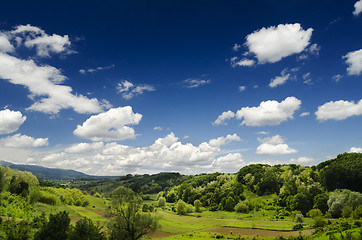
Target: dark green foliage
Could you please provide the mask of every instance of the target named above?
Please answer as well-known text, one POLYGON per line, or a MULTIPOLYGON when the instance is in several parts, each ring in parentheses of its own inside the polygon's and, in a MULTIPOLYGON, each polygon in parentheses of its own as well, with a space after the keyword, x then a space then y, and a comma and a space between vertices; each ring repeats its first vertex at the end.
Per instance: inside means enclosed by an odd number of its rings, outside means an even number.
POLYGON ((9 240, 27 240, 31 238, 31 228, 30 224, 26 221, 25 220, 23 221, 17 222, 13 219, 9 220, 8 220, 3 223, 3 229, 6 235, 6 239, 9 240))
POLYGON ((34 240, 63 240, 67 239, 67 233, 70 225, 70 219, 68 213, 65 211, 54 214, 50 214, 48 222, 44 224, 42 228, 37 232, 34 238, 34 240))
POLYGON ((134 240, 139 239, 143 236, 149 234, 157 228, 157 223, 156 219, 149 214, 141 214, 139 211, 142 205, 142 201, 141 197, 131 190, 124 187, 118 187, 112 194, 112 200, 110 212, 114 218, 109 222, 108 227, 110 231, 110 239, 115 240, 134 240))
POLYGON ((313 208, 318 209, 323 213, 326 213, 328 211, 328 207, 327 202, 329 198, 328 194, 324 193, 323 193, 315 196, 313 202, 313 208))
POLYGON ((337 158, 322 163, 317 166, 320 170, 320 175, 322 184, 330 191, 337 189, 348 189, 354 191, 362 192, 362 153, 345 153, 337 156, 337 158))
POLYGON ((70 229, 72 230, 69 231, 67 240, 106 240, 106 238, 104 232, 102 232, 102 228, 98 224, 94 224, 91 219, 84 218, 76 222, 75 226, 70 229))
POLYGON ((313 206, 311 197, 309 194, 299 193, 292 198, 290 203, 291 209, 292 210, 296 210, 300 211, 305 215, 312 207, 313 206))

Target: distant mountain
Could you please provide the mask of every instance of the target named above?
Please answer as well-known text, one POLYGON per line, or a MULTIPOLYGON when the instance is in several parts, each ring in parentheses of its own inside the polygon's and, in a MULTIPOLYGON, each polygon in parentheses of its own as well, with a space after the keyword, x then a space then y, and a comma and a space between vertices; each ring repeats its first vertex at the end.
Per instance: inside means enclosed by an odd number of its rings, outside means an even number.
POLYGON ((53 168, 48 168, 35 165, 24 165, 11 163, 6 161, 1 161, 0 159, 0 165, 4 166, 5 167, 7 166, 12 169, 18 169, 16 170, 26 171, 30 172, 35 175, 38 179, 43 180, 61 180, 82 179, 88 179, 105 178, 109 178, 107 177, 101 177, 88 175, 81 172, 76 171, 72 170, 68 170, 53 168))

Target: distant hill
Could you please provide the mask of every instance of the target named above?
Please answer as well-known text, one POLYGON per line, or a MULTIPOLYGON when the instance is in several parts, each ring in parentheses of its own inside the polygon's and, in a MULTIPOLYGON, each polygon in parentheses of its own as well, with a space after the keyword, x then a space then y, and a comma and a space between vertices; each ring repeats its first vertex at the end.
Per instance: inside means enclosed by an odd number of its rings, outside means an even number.
POLYGON ((5 167, 7 166, 12 169, 18 169, 16 170, 26 171, 30 172, 35 175, 38 179, 43 180, 61 180, 82 179, 90 179, 105 178, 109 178, 107 177, 101 177, 88 175, 81 172, 76 171, 72 170, 68 170, 53 168, 48 168, 40 166, 34 165, 24 165, 11 163, 6 161, 1 161, 0 159, 0 165, 4 166, 5 167))

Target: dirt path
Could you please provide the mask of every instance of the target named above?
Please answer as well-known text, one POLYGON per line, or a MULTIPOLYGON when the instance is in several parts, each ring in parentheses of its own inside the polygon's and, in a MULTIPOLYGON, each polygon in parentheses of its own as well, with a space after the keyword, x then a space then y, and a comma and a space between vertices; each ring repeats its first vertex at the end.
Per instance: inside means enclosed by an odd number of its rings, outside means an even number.
POLYGON ((248 235, 257 235, 265 237, 286 236, 298 236, 300 232, 303 235, 310 235, 312 234, 314 230, 312 229, 303 230, 299 231, 277 231, 258 229, 244 229, 240 228, 220 227, 215 227, 217 228, 205 229, 207 230, 202 230, 202 232, 208 232, 219 233, 228 234, 232 232, 233 234, 248 235))

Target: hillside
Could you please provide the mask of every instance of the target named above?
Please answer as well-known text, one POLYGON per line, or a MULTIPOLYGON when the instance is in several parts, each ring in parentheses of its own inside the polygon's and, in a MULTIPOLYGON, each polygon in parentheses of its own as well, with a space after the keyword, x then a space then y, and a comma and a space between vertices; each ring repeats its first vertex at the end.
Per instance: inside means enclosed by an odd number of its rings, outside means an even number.
POLYGON ((16 164, 5 161, 0 161, 0 165, 11 168, 11 169, 15 169, 23 171, 27 171, 32 173, 40 180, 69 180, 73 179, 90 178, 98 178, 93 176, 92 176, 73 170, 68 170, 53 168, 48 168, 40 166, 34 165, 28 165, 16 164))

